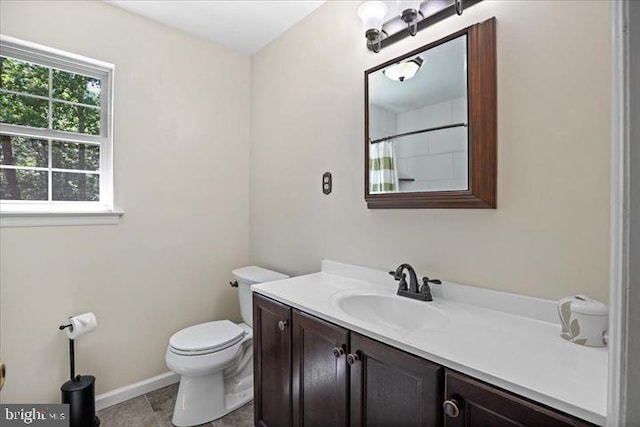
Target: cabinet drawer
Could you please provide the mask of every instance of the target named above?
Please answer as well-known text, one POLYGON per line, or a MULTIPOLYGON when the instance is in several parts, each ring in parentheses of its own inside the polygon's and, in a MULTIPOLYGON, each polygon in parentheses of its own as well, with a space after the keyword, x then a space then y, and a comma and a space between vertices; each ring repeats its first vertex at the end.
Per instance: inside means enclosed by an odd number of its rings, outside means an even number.
POLYGON ((449 410, 445 420, 445 427, 480 427, 484 426, 499 427, 520 427, 524 426, 541 427, 593 426, 592 424, 555 411, 528 400, 448 369, 445 376, 445 405, 449 410))

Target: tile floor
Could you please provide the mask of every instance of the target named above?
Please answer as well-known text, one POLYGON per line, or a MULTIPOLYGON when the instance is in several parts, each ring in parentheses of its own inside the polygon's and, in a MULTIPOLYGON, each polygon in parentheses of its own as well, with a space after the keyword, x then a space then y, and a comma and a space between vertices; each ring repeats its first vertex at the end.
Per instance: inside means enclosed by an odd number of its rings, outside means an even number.
MULTIPOLYGON (((175 384, 96 412, 101 421, 100 427, 172 427, 171 421, 179 384, 175 384)), ((204 427, 248 427, 253 426, 253 401, 218 420, 202 425, 204 427)))

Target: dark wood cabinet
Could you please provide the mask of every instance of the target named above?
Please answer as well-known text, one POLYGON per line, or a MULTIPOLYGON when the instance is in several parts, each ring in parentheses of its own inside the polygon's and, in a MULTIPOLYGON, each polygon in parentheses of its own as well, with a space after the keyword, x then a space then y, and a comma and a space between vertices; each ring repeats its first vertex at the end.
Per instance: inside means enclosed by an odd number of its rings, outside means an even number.
POLYGON ((348 423, 348 366, 346 361, 347 351, 349 347, 349 331, 343 328, 308 315, 297 310, 293 310, 293 337, 292 402, 293 426, 324 427, 346 427, 348 423))
POLYGON ((398 427, 409 426, 442 426, 442 368, 438 365, 352 332, 350 361, 351 365, 351 426, 378 426, 383 427, 394 426, 398 427))
POLYGON ((253 328, 254 334, 254 365, 255 425, 265 427, 334 427, 387 426, 503 427, 520 426, 542 427, 593 426, 588 423, 451 370, 416 356, 366 337, 258 294, 254 294, 253 328))
POLYGON ((254 356, 255 422, 257 426, 336 427, 359 426, 434 426, 442 424, 441 396, 442 370, 440 366, 355 333, 254 293, 254 356))
POLYGON ((291 311, 290 307, 254 293, 253 313, 254 347, 254 370, 255 426, 287 427, 291 425, 291 311))
POLYGON ((593 426, 590 423, 574 418, 479 381, 462 374, 447 370, 445 377, 445 397, 444 408, 447 413, 445 420, 445 427, 521 427, 525 426, 538 427, 543 427, 593 426))

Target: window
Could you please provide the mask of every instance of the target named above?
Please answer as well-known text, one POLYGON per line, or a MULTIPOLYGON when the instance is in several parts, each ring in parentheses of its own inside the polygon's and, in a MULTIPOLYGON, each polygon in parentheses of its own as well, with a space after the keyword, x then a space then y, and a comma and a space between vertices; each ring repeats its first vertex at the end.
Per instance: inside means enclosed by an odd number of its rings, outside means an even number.
POLYGON ((113 65, 2 36, 0 40, 0 212, 6 217, 12 214, 60 214, 113 212, 112 167, 112 97, 113 65))

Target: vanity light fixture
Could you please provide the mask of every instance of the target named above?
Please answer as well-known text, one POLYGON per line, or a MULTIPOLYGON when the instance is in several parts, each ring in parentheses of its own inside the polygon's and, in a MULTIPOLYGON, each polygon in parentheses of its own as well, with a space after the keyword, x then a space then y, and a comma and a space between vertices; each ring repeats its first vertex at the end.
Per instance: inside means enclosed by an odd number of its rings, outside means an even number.
POLYGON ((423 63, 423 61, 420 57, 416 57, 412 59, 407 61, 397 63, 385 69, 383 72, 386 77, 392 80, 402 82, 411 78, 415 76, 418 71, 423 63))
POLYGON ((403 22, 407 24, 408 29, 410 36, 415 36, 417 33, 417 27, 418 17, 423 15, 420 10, 420 6, 422 2, 419 0, 398 0, 398 10, 400 10, 400 17, 403 22))
POLYGON ((383 47, 409 36, 415 36, 417 32, 452 15, 462 15, 464 8, 471 6, 484 0, 440 0, 436 1, 424 0, 388 0, 384 1, 370 0, 362 3, 359 7, 357 13, 362 23, 365 34, 367 48, 377 54, 383 47))
POLYGON ((361 20, 367 41, 367 47, 374 52, 378 53, 381 47, 382 33, 382 26, 388 7, 383 1, 365 1, 358 9, 358 15, 361 20))

